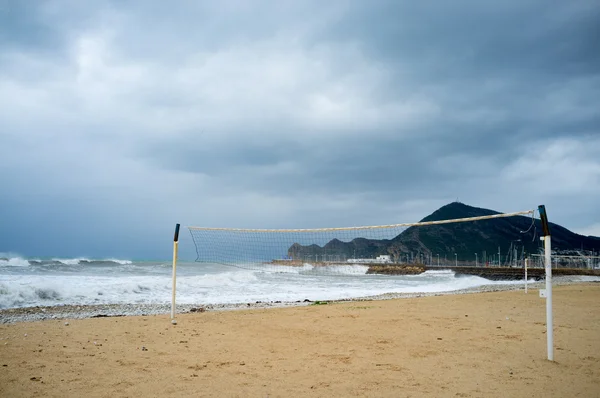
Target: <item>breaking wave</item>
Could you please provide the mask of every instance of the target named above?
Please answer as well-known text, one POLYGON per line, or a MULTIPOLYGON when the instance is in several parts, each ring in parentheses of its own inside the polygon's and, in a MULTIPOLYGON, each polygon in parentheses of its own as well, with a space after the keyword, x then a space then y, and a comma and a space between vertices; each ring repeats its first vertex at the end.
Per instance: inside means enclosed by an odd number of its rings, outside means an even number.
POLYGON ((82 265, 128 265, 132 264, 132 261, 112 258, 104 259, 89 259, 84 257, 74 258, 61 258, 43 259, 35 258, 29 259, 18 256, 4 256, 0 255, 0 267, 7 267, 11 266, 15 267, 38 266, 65 265, 71 266, 82 265))

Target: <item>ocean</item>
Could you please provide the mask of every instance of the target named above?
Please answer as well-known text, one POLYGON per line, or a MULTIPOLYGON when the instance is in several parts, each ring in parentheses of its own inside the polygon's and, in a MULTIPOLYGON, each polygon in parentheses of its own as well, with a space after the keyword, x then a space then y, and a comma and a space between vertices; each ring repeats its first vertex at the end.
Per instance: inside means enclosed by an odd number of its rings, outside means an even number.
MULTIPOLYGON (((474 276, 455 276, 451 270, 428 271, 419 275, 392 276, 388 275, 366 275, 367 267, 362 265, 342 265, 334 267, 314 267, 307 263, 302 267, 267 267, 251 270, 218 264, 187 262, 177 262, 177 303, 198 305, 254 303, 259 302, 287 302, 349 299, 373 296, 389 293, 441 293, 493 285, 517 285, 524 282, 506 281, 492 281, 474 276)), ((0 309, 19 308, 41 306, 129 304, 169 304, 171 300, 172 268, 170 261, 133 261, 118 259, 57 258, 51 259, 40 259, 12 256, 0 258, 0 309)))

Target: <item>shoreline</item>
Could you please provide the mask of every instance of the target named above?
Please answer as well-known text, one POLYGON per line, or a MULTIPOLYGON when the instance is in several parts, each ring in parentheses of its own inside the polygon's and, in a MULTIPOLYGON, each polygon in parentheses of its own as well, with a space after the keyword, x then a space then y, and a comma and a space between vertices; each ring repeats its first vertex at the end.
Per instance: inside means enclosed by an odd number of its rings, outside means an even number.
MULTIPOLYGON (((9 324, 40 321, 97 318, 161 315, 170 314, 172 304, 117 304, 37 306, 0 309, 0 324, 9 324)), ((424 297, 469 294, 492 292, 524 290, 524 283, 512 283, 503 285, 487 285, 450 291, 438 292, 386 293, 377 295, 329 300, 311 300, 307 299, 290 302, 282 301, 265 301, 219 304, 177 304, 177 315, 198 312, 236 311, 241 310, 310 306, 319 303, 334 303, 404 299, 424 297)), ((553 286, 581 284, 593 284, 600 283, 600 281, 587 281, 575 276, 562 276, 553 278, 553 286)), ((546 287, 544 281, 528 282, 528 289, 535 290, 546 287)))

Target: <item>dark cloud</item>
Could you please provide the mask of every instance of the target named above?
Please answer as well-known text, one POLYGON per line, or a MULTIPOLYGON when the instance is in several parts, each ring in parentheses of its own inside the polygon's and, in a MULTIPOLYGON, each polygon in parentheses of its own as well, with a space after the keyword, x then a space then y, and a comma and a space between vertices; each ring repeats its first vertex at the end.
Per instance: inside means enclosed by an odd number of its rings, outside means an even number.
POLYGON ((29 51, 46 51, 48 48, 57 49, 61 43, 56 27, 44 19, 39 9, 39 3, 30 2, 8 1, 4 1, 0 3, 0 44, 4 49, 8 48, 29 51))
POLYGON ((479 1, 437 2, 375 2, 369 7, 358 6, 342 20, 331 28, 338 40, 354 40, 362 44, 362 48, 378 59, 383 59, 396 65, 411 65, 420 67, 411 71, 432 80, 446 81, 453 78, 471 78, 511 76, 525 72, 554 75, 596 74, 600 60, 595 42, 599 31, 600 10, 597 1, 555 4, 551 8, 546 1, 537 0, 490 5, 479 1))
POLYGON ((430 2, 249 2, 191 2, 177 7, 165 2, 102 2, 91 4, 63 0, 40 3, 8 2, 0 12, 0 96, 0 176, 8 194, 2 197, 1 251, 19 250, 27 254, 52 253, 53 248, 68 250, 56 236, 66 236, 77 244, 76 254, 95 253, 144 255, 159 247, 164 231, 177 221, 219 226, 300 227, 415 221, 453 199, 502 211, 524 210, 546 202, 555 221, 573 229, 593 231, 600 216, 593 199, 600 195, 600 117, 600 52, 598 46, 600 8, 595 0, 550 5, 542 1, 511 1, 491 5, 480 1, 430 2), (24 240, 36 225, 43 225, 28 242, 24 240))

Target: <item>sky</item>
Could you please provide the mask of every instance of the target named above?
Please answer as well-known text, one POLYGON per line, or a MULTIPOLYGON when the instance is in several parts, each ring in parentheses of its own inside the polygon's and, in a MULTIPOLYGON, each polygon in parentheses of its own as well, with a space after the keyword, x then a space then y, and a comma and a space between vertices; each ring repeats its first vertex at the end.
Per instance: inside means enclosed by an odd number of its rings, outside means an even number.
MULTIPOLYGON (((453 200, 503 212, 529 210, 545 203, 550 220, 578 233, 600 236, 600 2, 581 0, 562 2, 515 0, 488 2, 478 0, 434 1, 157 1, 0 0, 0 252, 31 256, 78 256, 144 259, 170 257, 174 224, 216 227, 303 228, 388 224, 417 221, 453 200)), ((181 245, 189 252, 192 244, 184 228, 181 245)))

